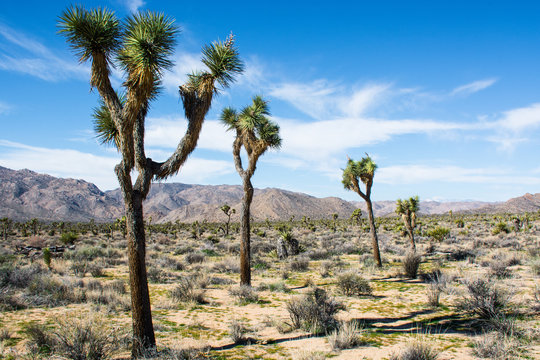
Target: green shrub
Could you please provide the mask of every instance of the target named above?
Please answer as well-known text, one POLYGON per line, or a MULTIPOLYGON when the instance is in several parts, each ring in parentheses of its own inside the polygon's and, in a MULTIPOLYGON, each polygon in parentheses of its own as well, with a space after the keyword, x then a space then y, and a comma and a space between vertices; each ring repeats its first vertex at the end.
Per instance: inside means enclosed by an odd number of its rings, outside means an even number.
POLYGON ((368 281, 363 278, 362 276, 354 272, 347 272, 339 275, 337 279, 337 287, 339 291, 345 295, 350 296, 371 295, 372 291, 368 281))
POLYGON ((450 233, 450 229, 443 227, 439 226, 427 232, 427 235, 432 238, 436 241, 441 242, 448 237, 449 237, 450 233))
POLYGON ((73 232, 66 232, 68 233, 63 233, 60 238, 60 240, 63 244, 68 245, 72 245, 78 237, 78 235, 73 232))
POLYGON ((51 253, 49 248, 45 248, 44 250, 43 248, 43 260, 46 266, 50 269, 51 267, 51 253))
POLYGON ((345 310, 345 306, 334 299, 329 297, 325 290, 319 288, 315 288, 307 294, 301 297, 290 300, 287 304, 287 308, 292 324, 293 328, 300 328, 306 331, 309 331, 315 334, 328 333, 334 330, 338 327, 338 323, 335 317, 336 313, 341 310, 345 310))
POLYGON ((499 234, 500 233, 504 233, 508 234, 510 232, 510 228, 508 226, 505 222, 500 222, 496 224, 494 229, 492 230, 492 234, 495 235, 499 234))

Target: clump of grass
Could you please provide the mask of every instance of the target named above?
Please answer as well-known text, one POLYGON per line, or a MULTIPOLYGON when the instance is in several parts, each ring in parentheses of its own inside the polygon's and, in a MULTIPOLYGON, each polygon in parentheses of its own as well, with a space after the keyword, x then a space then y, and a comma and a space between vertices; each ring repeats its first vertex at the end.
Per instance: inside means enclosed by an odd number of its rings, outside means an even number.
POLYGON ((240 304, 244 304, 253 303, 257 302, 259 299, 258 295, 255 289, 250 286, 243 285, 229 289, 229 294, 237 299, 240 304))
POLYGON ((289 271, 293 271, 302 272, 309 270, 309 259, 304 257, 298 257, 291 259, 288 264, 289 271))
POLYGON ((355 348, 355 347, 360 346, 365 342, 362 339, 362 334, 364 330, 362 328, 356 321, 349 321, 340 323, 339 328, 334 331, 328 338, 329 343, 333 350, 339 350, 355 348))
POLYGON ((337 279, 337 287, 339 291, 343 294, 348 296, 352 296, 371 295, 372 291, 371 287, 368 281, 363 278, 362 276, 355 272, 347 272, 339 275, 337 279))
POLYGON ((339 310, 345 310, 345 306, 334 299, 329 297, 325 290, 319 288, 315 288, 305 295, 299 298, 295 298, 287 302, 287 308, 293 327, 297 329, 299 328, 317 334, 324 333, 328 333, 336 329, 338 325, 335 315, 339 310))
POLYGON ((402 261, 402 268, 404 272, 405 276, 411 279, 416 279, 418 275, 418 270, 422 260, 421 256, 419 255, 415 252, 408 252, 405 256, 402 261))
POLYGON ((196 252, 192 253, 189 253, 185 255, 184 260, 187 264, 191 264, 200 263, 204 262, 204 261, 206 257, 204 253, 200 252, 196 252))
POLYGON ((291 289, 288 287, 286 285, 283 281, 277 281, 279 282, 267 283, 262 283, 256 288, 260 291, 264 291, 268 290, 274 292, 290 293, 291 289))
POLYGON ((488 278, 478 278, 464 282, 468 292, 460 301, 459 306, 463 309, 478 316, 480 319, 488 321, 502 317, 509 306, 510 296, 496 285, 494 281, 488 278))
POLYGON ((185 276, 178 279, 177 285, 171 290, 170 295, 173 300, 180 302, 193 302, 198 304, 202 304, 206 303, 204 296, 206 290, 198 288, 197 282, 195 278, 190 276, 185 276))
POLYGON ((249 332, 249 328, 246 325, 246 324, 238 320, 233 320, 229 325, 229 335, 232 341, 236 344, 244 343, 247 339, 245 335, 249 332))
POLYGON ((395 354, 390 357, 390 360, 437 360, 439 353, 435 350, 429 345, 423 342, 416 341, 408 345, 403 349, 401 350, 399 354, 395 354))
POLYGON ((478 357, 494 360, 512 359, 516 354, 516 344, 510 336, 504 335, 496 332, 494 333, 485 334, 473 341, 472 345, 473 347, 473 354, 478 357))

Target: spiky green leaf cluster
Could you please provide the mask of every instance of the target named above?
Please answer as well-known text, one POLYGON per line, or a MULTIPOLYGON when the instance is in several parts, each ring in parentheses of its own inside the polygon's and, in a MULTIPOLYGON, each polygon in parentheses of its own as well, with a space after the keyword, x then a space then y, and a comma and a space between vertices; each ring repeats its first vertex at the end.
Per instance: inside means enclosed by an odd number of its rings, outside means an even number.
POLYGON ((373 160, 367 154, 365 158, 364 156, 360 161, 356 161, 349 159, 347 163, 347 167, 343 170, 342 181, 344 188, 349 190, 353 190, 353 184, 355 179, 358 183, 358 179, 365 184, 373 180, 374 175, 377 168, 377 166, 373 160))
POLYGON ((130 81, 137 83, 143 83, 144 78, 149 75, 157 77, 161 77, 163 70, 171 68, 174 63, 168 58, 174 53, 174 47, 176 43, 175 39, 178 29, 174 24, 174 20, 161 13, 156 13, 148 11, 132 15, 125 20, 123 43, 122 49, 119 51, 118 58, 123 67, 130 75, 130 81))
POLYGON ((396 202, 396 210, 395 210, 397 214, 410 214, 415 213, 418 211, 419 207, 419 198, 420 197, 416 196, 415 197, 411 197, 408 199, 403 200, 399 199, 396 202))
MULTIPOLYGON (((102 100, 100 100, 99 106, 93 109, 93 114, 92 114, 94 126, 94 130, 97 138, 100 143, 108 145, 113 145, 117 148, 119 148, 119 140, 120 142, 119 132, 115 125, 108 108, 102 100)), ((125 97, 120 95, 118 97, 123 105, 125 102, 125 97)))
POLYGON ((263 141, 268 147, 275 148, 281 148, 282 139, 279 134, 279 125, 268 118, 270 114, 268 102, 258 95, 252 99, 252 104, 243 108, 238 114, 236 110, 229 107, 223 110, 220 118, 223 123, 227 126, 228 130, 236 130, 241 134, 249 134, 257 140, 263 141))
POLYGON ((120 46, 121 32, 119 21, 116 17, 113 12, 105 8, 99 8, 89 11, 80 6, 73 6, 63 12, 58 23, 59 29, 59 33, 65 36, 71 47, 79 58, 79 62, 84 62, 91 58, 94 53, 103 53, 107 61, 111 63, 114 55, 120 46))
POLYGON ((213 77, 222 87, 227 88, 235 80, 234 76, 243 72, 244 68, 244 65, 239 56, 238 50, 234 46, 234 39, 232 33, 225 42, 217 41, 213 42, 209 45, 205 45, 202 50, 202 61, 208 68, 213 77))

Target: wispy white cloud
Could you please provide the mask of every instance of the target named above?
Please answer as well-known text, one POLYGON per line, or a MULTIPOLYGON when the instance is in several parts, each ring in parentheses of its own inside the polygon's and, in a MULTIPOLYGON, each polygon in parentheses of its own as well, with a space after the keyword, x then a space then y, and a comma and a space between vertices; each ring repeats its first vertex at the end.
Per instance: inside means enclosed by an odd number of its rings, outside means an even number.
POLYGON ((90 71, 88 66, 79 64, 74 61, 68 61, 61 58, 56 55, 43 44, 31 38, 25 34, 0 23, 0 49, 3 51, 0 54, 0 70, 13 71, 23 73, 36 77, 46 81, 56 81, 68 78, 88 78, 90 71))
MULTIPOLYGON (((32 146, 0 139, 0 165, 6 167, 17 170, 25 168, 59 177, 82 179, 93 183, 103 190, 113 189, 119 187, 114 171, 114 167, 119 161, 119 156, 100 156, 71 149, 54 149, 32 146)), ((214 179, 220 176, 234 172, 234 166, 231 161, 212 160, 194 157, 190 157, 180 170, 178 175, 169 178, 167 182, 199 183, 214 179)), ((158 150, 149 150, 150 156, 164 156, 165 152, 158 150)), ((171 155, 168 151, 166 156, 171 155)))
MULTIPOLYGON (((145 133, 145 139, 147 146, 152 147, 174 149, 186 132, 187 126, 186 120, 182 118, 149 118, 147 124, 147 129, 145 133)), ((203 125, 197 147, 202 149, 222 151, 227 152, 231 151, 234 138, 233 132, 226 132, 226 128, 217 120, 206 120, 203 125)))
POLYGON ((496 78, 490 78, 476 81, 455 88, 451 91, 450 95, 454 96, 457 95, 468 95, 485 89, 493 85, 497 80, 496 78))
POLYGON ((124 3, 127 8, 132 12, 138 12, 141 7, 145 6, 145 1, 141 0, 124 0, 124 3))
POLYGON ((0 165, 13 169, 21 169, 25 168, 59 177, 83 179, 93 183, 103 190, 116 188, 118 184, 114 174, 114 167, 119 161, 119 157, 109 157, 99 156, 70 149, 53 149, 31 146, 24 144, 4 140, 0 140, 0 165))
POLYGON ((432 182, 479 184, 506 185, 510 184, 529 185, 540 185, 540 177, 530 176, 517 176, 510 170, 503 170, 499 168, 467 168, 456 166, 440 166, 418 165, 410 164, 408 165, 399 165, 383 167, 379 168, 377 172, 377 182, 394 185, 411 184, 420 184, 432 182))

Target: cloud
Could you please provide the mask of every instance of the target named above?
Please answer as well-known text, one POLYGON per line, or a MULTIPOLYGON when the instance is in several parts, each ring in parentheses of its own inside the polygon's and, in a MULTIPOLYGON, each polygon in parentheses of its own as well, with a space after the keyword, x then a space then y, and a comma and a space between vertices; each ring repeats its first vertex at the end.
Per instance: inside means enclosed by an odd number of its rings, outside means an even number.
MULTIPOLYGON (((150 118, 147 122, 147 128, 145 134, 145 142, 148 147, 166 148, 175 149, 179 142, 186 132, 187 126, 187 121, 182 118, 172 118, 150 118)), ((202 149, 222 151, 227 152, 231 152, 234 135, 232 132, 227 132, 225 127, 218 120, 206 120, 203 125, 197 147, 202 149)))
POLYGON ((0 139, 0 147, 2 150, 0 153, 0 163, 2 166, 14 169, 21 169, 25 168, 59 177, 83 179, 96 184, 101 190, 112 189, 118 187, 118 183, 114 174, 114 167, 119 161, 119 157, 109 157, 99 156, 70 149, 52 149, 32 146, 0 139))
POLYGON ((510 110, 505 112, 494 121, 486 123, 486 126, 494 131, 494 134, 487 136, 485 140, 498 144, 499 149, 506 151, 513 151, 518 144, 528 142, 530 136, 534 130, 540 127, 540 103, 534 103, 529 106, 510 110))
POLYGON ((175 64, 171 70, 164 73, 163 80, 162 78, 163 85, 168 93, 178 95, 178 87, 186 82, 187 78, 187 75, 195 71, 204 69, 205 68, 200 59, 202 55, 193 53, 183 52, 174 56, 173 60, 175 64))
POLYGON ((89 66, 78 64, 73 61, 67 61, 55 55, 54 53, 41 43, 20 32, 0 23, 0 40, 0 44, 3 54, 0 54, 0 69, 8 71, 18 72, 30 75, 46 81, 58 81, 63 79, 72 78, 88 79, 90 71, 89 66))
POLYGON ((145 6, 145 1, 141 0, 125 0, 124 2, 126 7, 132 12, 138 12, 141 7, 145 6))
POLYGON ((419 184, 433 182, 460 183, 475 184, 490 184, 497 185, 506 184, 510 185, 514 184, 519 185, 540 185, 540 177, 528 176, 515 176, 515 173, 509 170, 502 170, 499 168, 466 168, 455 166, 437 166, 413 165, 398 165, 379 168, 376 175, 377 182, 394 185, 411 184, 419 184))
POLYGON ((487 79, 480 80, 467 84, 457 87, 451 91, 450 95, 454 96, 457 95, 468 95, 480 91, 489 87, 493 85, 497 81, 496 77, 487 79))
MULTIPOLYGON (((83 179, 93 183, 103 190, 115 189, 119 186, 114 172, 114 168, 119 161, 119 156, 100 156, 71 149, 52 149, 32 146, 0 139, 0 165, 6 167, 17 170, 26 168, 38 172, 49 174, 57 177, 83 179)), ((169 178, 167 182, 200 183, 227 174, 234 172, 234 166, 232 162, 220 160, 210 160, 191 156, 181 168, 178 175, 169 178)), ((149 152, 152 156, 164 154, 154 150, 149 152)))

